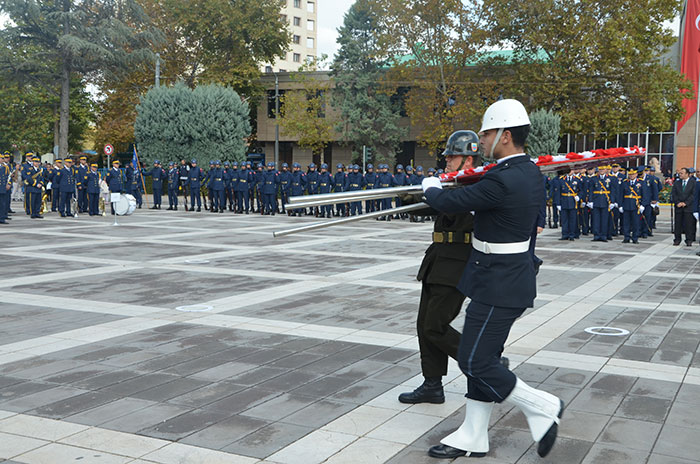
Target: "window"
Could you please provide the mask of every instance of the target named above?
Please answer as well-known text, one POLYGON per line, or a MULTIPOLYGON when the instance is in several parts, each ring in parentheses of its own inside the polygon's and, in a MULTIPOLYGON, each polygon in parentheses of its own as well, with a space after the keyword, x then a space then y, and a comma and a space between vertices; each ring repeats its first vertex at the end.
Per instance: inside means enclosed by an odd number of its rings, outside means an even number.
POLYGON ((301 0, 294 0, 294 7, 297 8, 301 8, 301 0))
POLYGON ((313 37, 307 37, 306 43, 306 47, 309 48, 314 48, 315 41, 313 37))
POLYGON ((312 55, 307 55, 306 60, 307 63, 312 64, 315 62, 315 57, 312 55))
POLYGON ((300 39, 302 38, 298 35, 293 35, 293 43, 296 44, 300 44, 300 39))
POLYGON ((265 73, 272 73, 273 71, 273 70, 272 66, 267 65, 266 67, 265 65, 265 73))
POLYGON ((301 18, 299 17, 294 17, 293 20, 293 25, 296 26, 301 26, 301 18))
POLYGON ((307 20, 307 30, 312 31, 314 30, 314 25, 315 27, 314 20, 307 20))
MULTIPOLYGON (((267 107, 268 118, 275 119, 275 90, 267 90, 267 103, 268 109, 267 107)), ((279 97, 280 95, 279 107, 281 112, 283 105, 283 101, 281 97, 284 95, 285 91, 283 90, 279 90, 279 97)))
POLYGON ((280 72, 287 72, 287 70, 285 69, 280 68, 279 71, 280 72))
POLYGON ((297 63, 301 61, 299 53, 294 53, 293 56, 293 62, 295 62, 297 63))
POLYGON ((288 21, 288 18, 286 14, 281 14, 280 17, 281 21, 285 23, 289 22, 288 21))
POLYGON ((307 12, 312 13, 314 13, 315 7, 315 2, 310 1, 308 2, 307 3, 307 12))

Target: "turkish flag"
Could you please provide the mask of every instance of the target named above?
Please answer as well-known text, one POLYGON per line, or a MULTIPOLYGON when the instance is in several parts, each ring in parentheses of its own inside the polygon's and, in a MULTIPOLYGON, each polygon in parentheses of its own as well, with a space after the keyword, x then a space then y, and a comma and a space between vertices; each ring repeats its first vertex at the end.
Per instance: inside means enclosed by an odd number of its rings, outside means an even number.
POLYGON ((700 0, 688 0, 686 7, 685 23, 683 39, 683 45, 681 63, 681 72, 693 83, 695 94, 694 99, 684 99, 682 104, 685 109, 685 116, 678 122, 678 132, 696 111, 698 90, 698 83, 700 60, 700 0))

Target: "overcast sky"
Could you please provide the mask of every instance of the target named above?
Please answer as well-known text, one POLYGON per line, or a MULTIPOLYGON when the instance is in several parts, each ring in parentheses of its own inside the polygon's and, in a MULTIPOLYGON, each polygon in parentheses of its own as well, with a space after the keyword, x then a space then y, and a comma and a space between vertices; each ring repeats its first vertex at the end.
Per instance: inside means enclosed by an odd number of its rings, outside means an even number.
POLYGON ((338 47, 336 42, 337 34, 337 29, 342 26, 345 14, 348 10, 355 0, 317 0, 318 8, 318 55, 327 54, 331 60, 338 47))

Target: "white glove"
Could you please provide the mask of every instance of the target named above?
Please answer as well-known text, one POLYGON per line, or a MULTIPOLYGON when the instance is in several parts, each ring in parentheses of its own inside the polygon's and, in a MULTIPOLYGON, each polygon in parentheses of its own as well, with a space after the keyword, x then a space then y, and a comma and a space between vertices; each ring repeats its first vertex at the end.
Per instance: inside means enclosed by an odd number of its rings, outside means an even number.
POLYGON ((639 210, 638 210, 641 215, 644 212, 645 208, 644 206, 639 206, 639 210))
POLYGON ((623 207, 619 207, 619 212, 622 213, 624 212, 624 208, 623 207))
POLYGON ((696 212, 697 213, 693 213, 694 218, 695 216, 696 221, 700 220, 700 213, 696 212))
POLYGON ((558 211, 562 211, 560 210, 562 209, 560 205, 557 205, 556 207, 558 211))
POLYGON ((437 188, 442 189, 441 181, 436 177, 427 177, 422 180, 422 181, 421 185, 424 192, 426 192, 429 188, 433 188, 433 187, 437 188))
POLYGON ((614 203, 609 205, 609 210, 611 211, 617 206, 614 203))
POLYGON ((588 201, 587 206, 589 209, 593 209, 593 202, 589 202, 588 201))
POLYGON ((579 196, 575 196, 575 201, 577 202, 581 201, 580 200, 579 196))

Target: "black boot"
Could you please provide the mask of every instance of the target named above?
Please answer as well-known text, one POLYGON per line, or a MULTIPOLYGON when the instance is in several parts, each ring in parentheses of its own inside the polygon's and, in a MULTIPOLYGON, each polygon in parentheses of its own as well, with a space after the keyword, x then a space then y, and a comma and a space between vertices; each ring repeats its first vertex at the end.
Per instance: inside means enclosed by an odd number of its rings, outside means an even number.
POLYGON ((403 393, 399 395, 399 402, 408 404, 425 403, 441 404, 445 402, 445 398, 440 376, 434 378, 426 378, 422 385, 417 388, 412 392, 403 393))

